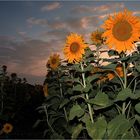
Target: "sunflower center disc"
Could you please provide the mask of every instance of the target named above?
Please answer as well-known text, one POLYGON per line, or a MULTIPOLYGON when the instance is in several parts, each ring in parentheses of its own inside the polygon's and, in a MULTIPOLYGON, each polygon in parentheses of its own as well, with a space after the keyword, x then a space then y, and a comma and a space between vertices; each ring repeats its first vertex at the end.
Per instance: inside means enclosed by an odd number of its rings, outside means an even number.
POLYGON ((101 35, 97 34, 96 37, 97 40, 101 40, 101 35))
POLYGON ((8 125, 6 129, 9 130, 10 128, 8 125))
POLYGON ((127 41, 131 36, 132 28, 130 24, 131 23, 126 22, 128 21, 122 20, 124 21, 120 21, 115 24, 112 30, 112 32, 115 38, 120 41, 127 41))
POLYGON ((55 64, 56 63, 56 59, 53 58, 52 60, 52 64, 55 64))
POLYGON ((80 47, 78 43, 74 42, 75 43, 72 43, 70 47, 70 51, 73 53, 75 53, 79 50, 79 46, 80 47))

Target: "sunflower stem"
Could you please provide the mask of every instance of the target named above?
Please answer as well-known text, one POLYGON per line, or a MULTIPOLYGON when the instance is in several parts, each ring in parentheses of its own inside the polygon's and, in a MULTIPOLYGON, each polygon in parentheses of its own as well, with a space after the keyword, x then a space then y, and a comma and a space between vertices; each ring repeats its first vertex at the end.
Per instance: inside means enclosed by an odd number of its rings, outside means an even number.
POLYGON ((124 102, 122 106, 122 114, 125 114, 125 109, 126 103, 124 102))
MULTIPOLYGON (((127 87, 127 71, 126 67, 125 62, 123 62, 123 66, 124 78, 124 84, 123 85, 125 90, 127 87)), ((125 105, 126 107, 126 102, 123 102, 122 109, 122 114, 125 114, 126 109, 125 105)), ((124 56, 125 58, 125 55, 124 56)))
POLYGON ((123 62, 123 66, 124 76, 124 88, 128 87, 127 86, 127 71, 126 67, 125 62, 123 62))
MULTIPOLYGON (((86 82, 85 77, 85 73, 83 72, 84 70, 82 62, 79 64, 81 64, 82 76, 83 83, 83 87, 86 88, 86 82)), ((94 113, 92 109, 90 104, 88 103, 87 103, 90 117, 92 123, 94 123, 93 117, 93 113, 94 113)), ((87 92, 86 95, 86 99, 89 100, 89 96, 87 92)))
POLYGON ((3 112, 4 104, 4 100, 3 102, 4 98, 4 93, 3 89, 4 83, 2 81, 1 86, 1 115, 3 112))
POLYGON ((124 83, 122 79, 116 71, 113 71, 117 76, 119 79, 121 83, 121 87, 123 88, 124 87, 124 83))
POLYGON ((129 101, 129 106, 127 114, 127 118, 128 120, 129 116, 131 108, 131 101, 129 101))
POLYGON ((53 133, 56 132, 54 130, 51 126, 49 122, 47 110, 45 105, 43 106, 46 116, 46 118, 48 126, 49 126, 53 133))
POLYGON ((137 83, 136 78, 134 82, 133 93, 135 93, 137 83))
MULTIPOLYGON (((66 121, 68 122, 68 118, 65 106, 63 109, 66 121)), ((62 85, 59 81, 60 87, 60 91, 62 99, 63 97, 62 85)))
MULTIPOLYGON (((62 98, 63 98, 63 94, 62 85, 59 79, 58 79, 60 92, 62 98)), ((65 106, 63 109, 66 121, 68 122, 68 118, 65 106)), ((58 76, 59 78, 59 70, 58 72, 58 76)))
POLYGON ((137 80, 135 79, 139 77, 137 76, 135 76, 131 81, 127 87, 129 88, 133 82, 135 80, 137 80))
MULTIPOLYGON (((97 64, 96 62, 97 68, 100 67, 100 62, 99 64, 100 60, 100 44, 97 44, 96 47, 96 52, 97 64)), ((99 90, 101 86, 101 81, 99 79, 98 86, 99 90)))
POLYGON ((99 46, 101 45, 96 45, 96 50, 97 62, 97 67, 99 67, 100 55, 100 50, 99 46))
POLYGON ((119 105, 115 104, 115 105, 117 109, 119 114, 121 114, 122 109, 121 108, 119 105))

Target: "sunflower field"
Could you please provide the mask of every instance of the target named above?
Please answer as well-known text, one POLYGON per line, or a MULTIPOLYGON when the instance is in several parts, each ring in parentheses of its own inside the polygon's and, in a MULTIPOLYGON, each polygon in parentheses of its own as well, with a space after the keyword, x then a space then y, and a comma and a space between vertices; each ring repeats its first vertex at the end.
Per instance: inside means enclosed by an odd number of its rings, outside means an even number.
MULTIPOLYGON (((131 11, 125 10, 108 17, 104 22, 101 28, 91 33, 91 38, 92 44, 90 44, 85 41, 83 36, 76 33, 71 33, 66 37, 66 41, 63 50, 65 59, 61 59, 59 54, 54 53, 49 58, 46 65, 47 69, 47 74, 45 78, 43 86, 40 91, 44 95, 40 96, 37 96, 36 100, 39 103, 34 106, 37 116, 31 126, 32 134, 39 133, 37 137, 49 139, 140 139, 140 63, 140 46, 138 42, 140 41, 140 18, 133 15, 131 11), (104 52, 109 56, 105 58, 100 57, 104 52), (91 49, 90 45, 93 45, 95 49, 91 49), (106 51, 102 48, 106 46, 106 51)), ((6 136, 10 134, 15 127, 5 121, 4 122, 0 134, 6 136)), ((3 82, 1 82, 1 93, 3 93, 3 82)), ((3 101, 3 94, 1 94, 1 101, 3 101)), ((29 100, 27 97, 23 104, 29 100)), ((1 102, 1 108, 4 106, 1 102)))
POLYGON ((32 85, 27 82, 26 78, 19 78, 17 74, 15 73, 8 74, 7 66, 3 65, 0 69, 0 139, 15 139, 34 138, 38 138, 42 137, 42 133, 43 129, 39 128, 33 130, 33 126, 37 119, 41 117, 36 109, 37 107, 41 105, 45 97, 43 95, 43 86, 39 85, 32 85))

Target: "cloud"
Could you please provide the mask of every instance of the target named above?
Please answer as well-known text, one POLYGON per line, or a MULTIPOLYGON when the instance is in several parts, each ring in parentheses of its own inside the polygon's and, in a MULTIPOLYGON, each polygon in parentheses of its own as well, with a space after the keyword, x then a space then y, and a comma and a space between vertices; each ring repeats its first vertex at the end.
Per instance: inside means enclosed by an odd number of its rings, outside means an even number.
POLYGON ((99 17, 95 15, 96 16, 92 15, 94 16, 86 16, 79 18, 74 17, 70 18, 65 21, 66 27, 69 32, 75 32, 81 34, 85 36, 86 34, 90 33, 98 28, 100 23, 99 21, 99 17))
POLYGON ((75 17, 71 17, 67 18, 60 22, 59 20, 59 22, 55 22, 55 24, 50 24, 50 26, 54 28, 58 27, 62 27, 60 28, 65 29, 71 32, 74 31, 78 31, 82 30, 80 31, 84 30, 84 31, 90 27, 90 26, 94 27, 92 26, 98 26, 99 23, 98 16, 86 16, 82 17, 79 17, 81 18, 75 17), (62 26, 57 26, 60 25, 62 26))
MULTIPOLYGON (((45 19, 39 19, 32 17, 31 17, 27 19, 27 23, 32 27, 33 25, 37 25, 43 27, 49 27, 50 30, 69 30, 70 32, 77 31, 84 30, 88 28, 90 27, 88 26, 90 26, 94 27, 93 26, 97 27, 99 23, 99 16, 95 15, 96 16, 92 15, 94 16, 87 16, 78 18, 80 17, 68 17, 64 19, 63 20, 59 18, 60 19, 55 19, 52 21, 48 21, 45 19)), ((19 32, 20 36, 25 36, 25 33, 23 32, 19 32)))
POLYGON ((59 2, 53 2, 53 3, 45 5, 42 7, 41 6, 41 11, 45 12, 46 11, 50 11, 60 8, 61 6, 59 2))
MULTIPOLYGON (((110 15, 111 16, 112 16, 117 12, 112 12, 114 13, 111 13, 99 15, 99 19, 101 19, 102 20, 110 15)), ((140 11, 132 11, 133 15, 137 16, 140 15, 140 11)))
POLYGON ((1 51, 0 52, 2 57, 3 55, 2 51, 7 51, 5 50, 11 51, 15 51, 16 50, 14 46, 15 45, 14 40, 15 42, 15 37, 13 36, 0 36, 0 47, 1 51))
POLYGON ((85 16, 80 18, 72 17, 66 18, 62 20, 60 19, 58 19, 54 21, 48 22, 48 24, 49 30, 44 31, 40 33, 39 38, 45 41, 53 41, 52 43, 55 47, 55 43, 61 42, 60 45, 60 46, 64 45, 65 40, 67 35, 68 35, 72 32, 77 33, 83 35, 87 42, 88 41, 89 41, 90 36, 91 32, 96 30, 99 26, 99 16, 85 16))
POLYGON ((94 6, 80 5, 73 8, 72 11, 73 12, 76 14, 77 13, 91 13, 96 14, 105 12, 112 11, 119 9, 123 9, 125 7, 124 3, 120 2, 122 3, 110 2, 112 3, 106 3, 108 4, 98 6, 94 6))
MULTIPOLYGON (((93 30, 97 28, 104 18, 106 18, 109 14, 113 14, 115 11, 113 10, 122 9, 125 7, 124 3, 120 2, 121 3, 111 2, 111 3, 103 4, 105 5, 95 6, 81 5, 74 7, 71 11, 71 12, 76 14, 81 13, 86 13, 87 11, 88 15, 86 16, 84 16, 82 17, 78 15, 79 16, 72 16, 74 17, 68 16, 64 18, 66 19, 61 19, 61 17, 54 18, 53 20, 42 19, 40 18, 31 17, 27 19, 27 22, 30 26, 31 27, 34 25, 38 25, 44 27, 49 27, 50 31, 52 28, 52 30, 57 29, 55 30, 65 29, 69 30, 71 32, 78 31, 79 33, 81 29, 82 31, 80 32, 85 32, 85 30, 89 30, 88 31, 92 29, 93 30)), ((47 10, 55 7, 55 8, 60 6, 60 3, 56 2, 49 4, 42 7, 42 9, 47 10)))
POLYGON ((100 14, 98 18, 102 20, 108 17, 108 16, 112 16, 117 12, 113 13, 115 12, 112 13, 104 14, 101 15, 100 14))
POLYGON ((61 29, 65 28, 66 24, 62 21, 58 19, 59 20, 56 20, 49 22, 48 26, 49 26, 54 29, 61 29))
MULTIPOLYGON (((8 70, 11 74, 11 72, 15 72, 19 74, 20 75, 29 75, 33 77, 39 77, 41 76, 45 78, 46 72, 46 63, 48 58, 51 53, 60 51, 62 53, 61 49, 59 48, 61 44, 62 45, 60 41, 54 41, 54 40, 47 42, 40 40, 28 40, 18 41, 4 38, 0 38, 0 50, 1 48, 0 55, 0 64, 2 65, 6 65, 8 66, 8 70)), ((29 78, 27 77, 26 77, 27 79, 29 78)), ((23 34, 24 36, 24 33, 23 34)))
POLYGON ((60 44, 64 44, 67 34, 68 35, 72 32, 74 32, 82 35, 87 39, 86 41, 90 40, 88 38, 91 32, 95 30, 99 27, 99 17, 97 16, 85 16, 80 18, 72 17, 66 18, 62 20, 60 19, 54 20, 56 21, 48 22, 48 26, 50 30, 42 31, 44 32, 40 33, 39 38, 45 41, 46 40, 48 41, 53 40, 53 41, 58 43, 58 41, 62 42, 64 42, 60 44))
POLYGON ((38 19, 34 17, 31 17, 26 20, 28 24, 32 27, 34 25, 39 25, 43 27, 46 27, 48 25, 48 21, 45 19, 38 19))
POLYGON ((70 32, 69 31, 65 29, 66 30, 57 30, 45 31, 40 33, 39 37, 45 41, 45 40, 49 40, 47 41, 51 40, 52 42, 52 39, 55 43, 57 41, 58 44, 58 41, 62 41, 60 42, 64 41, 64 39, 70 32))
POLYGON ((28 36, 26 32, 22 31, 18 31, 17 33, 18 37, 19 37, 24 40, 31 40, 32 38, 28 36))
MULTIPOLYGON (((41 83, 41 79, 43 83, 43 81, 45 77, 47 71, 46 66, 47 61, 49 56, 54 53, 58 53, 60 54, 62 59, 64 58, 63 52, 63 48, 65 43, 65 39, 68 32, 67 30, 54 30, 45 32, 41 35, 44 36, 46 36, 47 39, 44 38, 44 42, 43 40, 28 39, 30 40, 22 40, 18 41, 9 37, 6 38, 6 35, 5 37, 1 36, 0 41, 0 50, 1 48, 0 55, 0 64, 3 65, 7 65, 9 74, 13 72, 16 72, 19 76, 27 78, 28 82, 33 83, 33 81, 35 81, 41 83)), ((21 32, 23 31, 17 33, 21 35, 21 36, 25 36, 28 34, 25 32, 21 32)))

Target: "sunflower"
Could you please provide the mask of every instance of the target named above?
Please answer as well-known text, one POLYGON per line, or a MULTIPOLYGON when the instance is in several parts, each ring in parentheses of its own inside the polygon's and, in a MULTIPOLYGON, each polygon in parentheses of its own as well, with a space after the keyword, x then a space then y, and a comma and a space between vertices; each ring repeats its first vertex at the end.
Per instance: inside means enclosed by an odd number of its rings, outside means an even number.
MULTIPOLYGON (((120 77, 124 77, 124 75, 123 68, 121 64, 120 64, 116 66, 115 70, 116 72, 120 77)), ((111 72, 107 74, 108 80, 111 80, 116 77, 116 74, 113 72, 111 72)))
POLYGON ((48 95, 48 84, 46 84, 43 86, 44 96, 47 97, 48 95))
POLYGON ((60 55, 58 54, 54 54, 52 55, 51 55, 47 63, 47 67, 48 66, 54 70, 60 65, 60 55))
POLYGON ((3 126, 3 127, 2 131, 7 134, 11 132, 13 130, 13 126, 11 124, 7 123, 6 122, 3 126))
POLYGON ((87 46, 84 41, 83 37, 82 36, 75 33, 71 33, 67 38, 66 43, 64 49, 64 54, 67 59, 69 63, 78 62, 82 59, 82 55, 86 52, 84 50, 87 46))
POLYGON ((109 78, 105 76, 100 76, 98 82, 97 80, 97 84, 100 84, 104 82, 109 78))
POLYGON ((116 75, 112 72, 111 72, 107 74, 107 77, 109 81, 113 79, 115 76, 116 75))
MULTIPOLYGON (((97 67, 93 67, 92 72, 91 70, 91 75, 96 75, 98 73, 102 73, 103 71, 101 68, 97 67)), ((107 78, 106 76, 100 76, 98 80, 97 79, 97 84, 99 84, 104 82, 108 79, 107 78)))
POLYGON ((109 16, 107 20, 106 20, 102 26, 105 30, 105 31, 102 36, 103 37, 105 37, 106 41, 110 49, 114 49, 120 53, 121 52, 130 51, 134 49, 134 41, 138 41, 139 40, 140 32, 140 19, 137 17, 132 15, 132 12, 131 12, 127 10, 122 11, 124 12, 120 12, 116 14, 113 15, 115 16, 109 16))
POLYGON ((103 41, 102 34, 104 33, 98 30, 94 31, 96 32, 91 33, 91 40, 96 44, 101 44, 103 41))
POLYGON ((116 70, 116 71, 120 77, 124 77, 124 74, 122 65, 118 65, 115 70, 116 70))
POLYGON ((98 67, 93 67, 92 71, 91 69, 91 74, 96 74, 97 72, 101 72, 102 70, 98 67))

